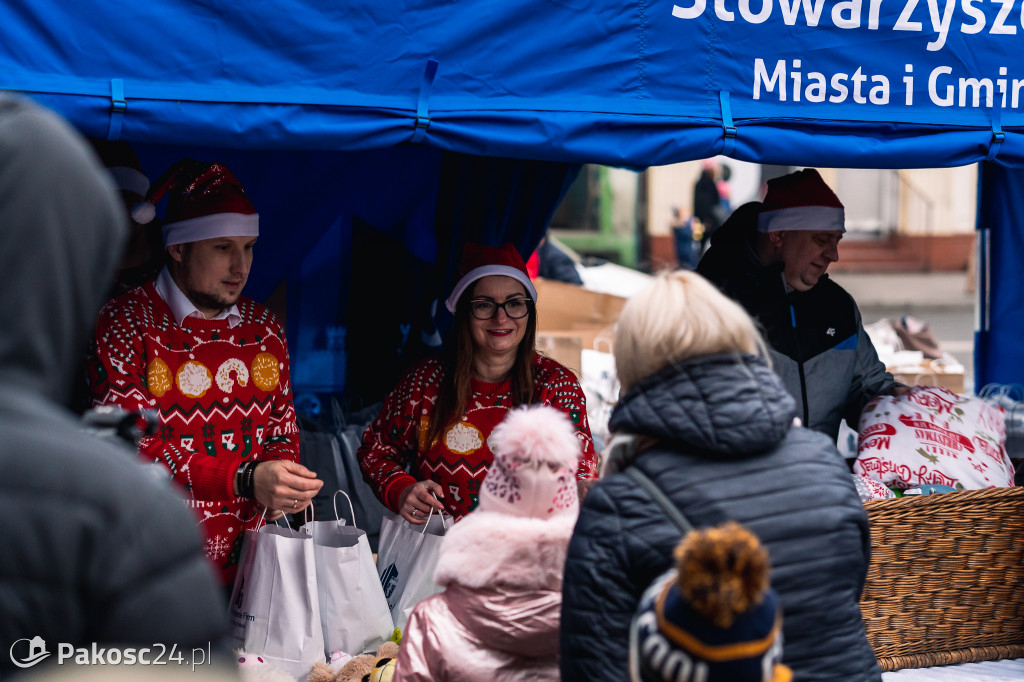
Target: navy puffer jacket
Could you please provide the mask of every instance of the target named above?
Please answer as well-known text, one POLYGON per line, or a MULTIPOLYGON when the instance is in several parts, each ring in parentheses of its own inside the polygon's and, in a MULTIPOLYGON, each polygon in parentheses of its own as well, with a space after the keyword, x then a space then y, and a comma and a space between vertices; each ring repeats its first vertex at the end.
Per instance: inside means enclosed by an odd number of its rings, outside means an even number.
MULTIPOLYGON (((869 523, 846 466, 830 440, 822 434, 792 425, 796 404, 761 358, 716 354, 665 368, 633 388, 617 405, 610 422, 612 431, 656 438, 656 443, 625 463, 612 458, 611 467, 637 466, 648 475, 696 527, 736 520, 755 532, 770 553, 773 585, 783 605, 784 661, 793 669, 796 680, 878 680, 882 678, 866 635, 859 604, 869 559, 869 523)), ((628 680, 628 629, 643 589, 670 566, 680 533, 648 493, 624 473, 611 473, 597 483, 585 499, 570 546, 565 570, 561 630, 561 672, 563 681, 628 680)))

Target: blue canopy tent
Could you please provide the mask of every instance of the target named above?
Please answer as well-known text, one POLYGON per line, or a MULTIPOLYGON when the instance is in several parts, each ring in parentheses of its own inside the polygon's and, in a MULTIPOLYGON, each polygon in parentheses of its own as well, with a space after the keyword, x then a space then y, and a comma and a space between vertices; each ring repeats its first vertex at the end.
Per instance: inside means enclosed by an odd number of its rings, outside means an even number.
MULTIPOLYGON (((1024 326, 1024 310, 1011 266, 1023 253, 1020 196, 1024 149, 1024 68, 1018 57, 1024 18, 1018 5, 986 0, 737 0, 508 2, 479 0, 470 3, 272 0, 241 4, 221 0, 82 3, 11 0, 0 6, 0 87, 23 92, 64 115, 87 135, 132 142, 153 177, 181 155, 226 162, 243 181, 261 214, 263 233, 249 294, 260 300, 287 282, 289 334, 299 360, 340 342, 340 330, 326 339, 318 330, 348 328, 348 350, 383 348, 410 356, 412 344, 432 345, 446 324, 435 303, 452 278, 450 266, 464 240, 514 241, 525 253, 532 249, 581 162, 639 168, 719 155, 760 163, 861 168, 945 167, 980 162, 983 326, 976 336, 976 384, 1024 382, 1024 367, 1012 341, 1024 326)), ((313 362, 310 376, 325 375, 313 362)))

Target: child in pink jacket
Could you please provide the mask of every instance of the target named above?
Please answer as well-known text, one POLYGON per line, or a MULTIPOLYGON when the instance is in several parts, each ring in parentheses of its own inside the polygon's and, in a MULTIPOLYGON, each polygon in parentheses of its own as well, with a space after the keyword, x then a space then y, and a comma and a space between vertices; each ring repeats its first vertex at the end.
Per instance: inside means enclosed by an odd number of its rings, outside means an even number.
POLYGON ((575 524, 579 506, 575 476, 581 449, 571 424, 563 414, 551 407, 536 405, 512 410, 488 438, 495 459, 483 482, 478 507, 448 532, 441 548, 434 580, 446 590, 419 603, 409 618, 397 661, 394 682, 461 680, 559 680, 558 655, 562 578, 567 546, 575 524))

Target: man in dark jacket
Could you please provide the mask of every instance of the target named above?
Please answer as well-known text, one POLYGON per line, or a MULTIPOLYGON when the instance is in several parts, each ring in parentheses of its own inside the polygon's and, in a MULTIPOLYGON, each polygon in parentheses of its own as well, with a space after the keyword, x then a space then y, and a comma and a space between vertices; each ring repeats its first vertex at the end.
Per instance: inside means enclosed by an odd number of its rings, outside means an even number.
POLYGON ((842 418, 856 431, 861 411, 868 401, 881 394, 898 394, 906 389, 884 368, 863 326, 859 309, 850 295, 825 274, 830 264, 838 260, 839 243, 845 231, 843 205, 814 169, 806 169, 769 181, 764 204, 753 202, 741 206, 716 233, 711 246, 696 268, 729 297, 740 303, 761 325, 772 352, 772 365, 795 400, 804 425, 836 439, 842 418))
POLYGON ((127 236, 124 214, 113 186, 87 144, 58 117, 24 100, 0 95, 0 269, 5 279, 0 291, 0 513, 3 519, 0 545, 0 677, 47 657, 56 661, 60 643, 91 650, 92 645, 150 648, 151 659, 174 645, 188 659, 194 647, 216 654, 227 629, 226 608, 200 545, 198 531, 182 500, 166 485, 146 474, 131 452, 85 434, 69 408, 76 367, 127 236))
POLYGON ((870 547, 867 515, 833 443, 821 434, 794 425, 795 404, 763 359, 764 346, 749 315, 693 272, 660 273, 650 287, 630 298, 618 320, 614 350, 622 394, 609 423, 617 438, 605 454, 603 476, 583 501, 565 564, 561 626, 561 679, 565 682, 619 682, 628 679, 629 624, 646 587, 669 567, 682 530, 628 470, 639 469, 697 529, 733 520, 753 531, 769 552, 773 583, 783 607, 783 662, 793 670, 795 682, 877 682, 882 677, 869 643, 859 605, 868 567, 870 547))

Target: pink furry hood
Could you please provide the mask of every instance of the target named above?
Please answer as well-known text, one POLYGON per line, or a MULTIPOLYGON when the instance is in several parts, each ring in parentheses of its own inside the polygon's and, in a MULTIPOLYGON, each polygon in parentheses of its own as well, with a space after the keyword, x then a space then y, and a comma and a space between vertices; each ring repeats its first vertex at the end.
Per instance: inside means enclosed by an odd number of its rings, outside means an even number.
POLYGON ((477 510, 467 515, 448 531, 441 546, 435 577, 436 584, 445 587, 452 583, 472 588, 499 586, 520 589, 546 589, 560 591, 568 544, 576 522, 576 513, 559 514, 548 520, 517 517, 499 513, 477 510))

